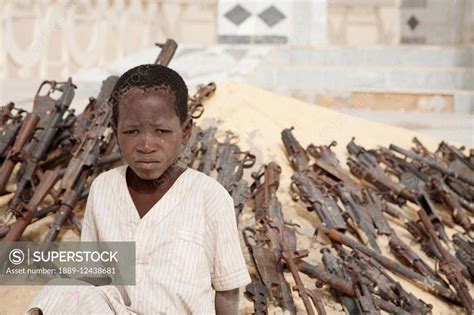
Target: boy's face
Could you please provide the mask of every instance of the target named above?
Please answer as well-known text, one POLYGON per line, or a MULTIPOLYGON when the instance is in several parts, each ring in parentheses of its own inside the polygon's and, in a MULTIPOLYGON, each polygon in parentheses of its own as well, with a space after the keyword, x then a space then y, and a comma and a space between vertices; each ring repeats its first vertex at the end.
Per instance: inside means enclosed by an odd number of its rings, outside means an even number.
POLYGON ((119 114, 116 129, 117 138, 123 158, 139 178, 147 180, 152 180, 160 177, 176 160, 181 151, 181 145, 187 143, 191 132, 192 123, 182 126, 175 110, 174 98, 167 92, 162 90, 143 90, 132 88, 123 96, 119 106, 119 114))

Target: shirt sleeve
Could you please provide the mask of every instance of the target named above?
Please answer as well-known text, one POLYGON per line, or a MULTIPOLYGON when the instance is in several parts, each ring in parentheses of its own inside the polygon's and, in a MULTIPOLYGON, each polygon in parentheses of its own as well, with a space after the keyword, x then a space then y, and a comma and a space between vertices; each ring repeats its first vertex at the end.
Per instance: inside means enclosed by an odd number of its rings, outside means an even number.
POLYGON ((91 186, 87 200, 85 212, 82 224, 81 235, 81 241, 91 241, 89 242, 99 241, 98 232, 95 216, 94 205, 94 186, 95 180, 91 186))
POLYGON ((243 255, 238 232, 233 203, 232 199, 223 186, 216 194, 208 195, 208 204, 210 212, 210 217, 208 221, 208 237, 210 237, 212 248, 213 265, 211 268, 211 279, 213 288, 217 291, 225 291, 235 289, 246 285, 251 281, 243 255))

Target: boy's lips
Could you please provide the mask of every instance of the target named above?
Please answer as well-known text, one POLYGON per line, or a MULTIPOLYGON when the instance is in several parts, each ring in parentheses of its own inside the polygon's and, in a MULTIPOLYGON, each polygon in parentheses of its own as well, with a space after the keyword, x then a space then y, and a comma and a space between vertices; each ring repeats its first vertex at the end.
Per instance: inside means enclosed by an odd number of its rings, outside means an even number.
POLYGON ((141 160, 136 160, 135 163, 160 163, 160 161, 159 160, 149 159, 139 159, 141 160))
POLYGON ((147 171, 152 171, 158 169, 160 165, 160 161, 156 161, 156 160, 149 161, 139 160, 140 161, 135 161, 135 166, 143 172, 144 171, 149 172, 147 171))
POLYGON ((158 164, 161 162, 157 160, 138 160, 134 162, 141 165, 151 165, 158 164))

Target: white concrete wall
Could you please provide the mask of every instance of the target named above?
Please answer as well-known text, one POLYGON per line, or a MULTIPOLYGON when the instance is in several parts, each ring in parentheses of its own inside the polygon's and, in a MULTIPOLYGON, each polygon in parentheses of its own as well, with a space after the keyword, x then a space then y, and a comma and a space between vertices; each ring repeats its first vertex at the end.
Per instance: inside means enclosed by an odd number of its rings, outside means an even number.
MULTIPOLYGON (((81 69, 104 65, 143 49, 153 47, 154 42, 172 37, 182 44, 189 43, 212 44, 226 36, 240 36, 241 41, 249 43, 268 43, 291 44, 297 51, 302 47, 328 45, 398 45, 401 40, 406 43, 421 42, 428 44, 451 45, 474 43, 474 9, 473 0, 258 0, 155 0, 119 1, 54 0, 32 1, 0 0, 0 79, 37 79, 52 78, 63 79, 81 69), (239 25, 232 24, 223 16, 238 3, 249 12, 250 16, 239 25), (266 24, 259 15, 273 5, 285 18, 270 25, 266 24), (405 22, 413 15, 420 21, 414 31, 409 29, 405 22)), ((427 57, 428 62, 436 57, 427 57)), ((447 63, 456 59, 448 58, 447 63)), ((386 60, 396 63, 392 58, 386 60)))
POLYGON ((52 78, 63 79, 80 69, 106 64, 113 60, 125 57, 149 47, 153 47, 155 42, 173 38, 180 43, 216 43, 216 25, 215 20, 216 0, 158 0, 154 1, 144 0, 128 1, 112 0, 108 1, 62 0, 22 1, 10 0, 0 0, 0 78, 17 79, 52 78))

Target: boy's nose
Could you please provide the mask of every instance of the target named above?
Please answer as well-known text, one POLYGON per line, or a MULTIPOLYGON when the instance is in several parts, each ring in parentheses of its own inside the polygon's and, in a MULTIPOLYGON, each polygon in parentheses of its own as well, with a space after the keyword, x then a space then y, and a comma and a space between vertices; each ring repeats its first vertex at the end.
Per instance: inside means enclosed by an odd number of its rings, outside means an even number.
POLYGON ((137 147, 137 149, 140 153, 149 154, 147 153, 152 153, 156 151, 156 145, 157 141, 154 141, 153 136, 151 136, 146 134, 142 136, 137 147))

